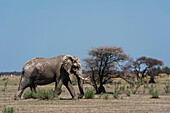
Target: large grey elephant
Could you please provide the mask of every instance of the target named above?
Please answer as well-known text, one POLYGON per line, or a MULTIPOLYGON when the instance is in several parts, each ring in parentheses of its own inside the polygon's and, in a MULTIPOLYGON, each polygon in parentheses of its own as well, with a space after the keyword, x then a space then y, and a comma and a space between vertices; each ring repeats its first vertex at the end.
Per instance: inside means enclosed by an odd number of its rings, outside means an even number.
POLYGON ((21 96, 23 92, 27 87, 34 88, 34 91, 37 85, 43 85, 55 82, 55 87, 54 92, 58 94, 58 96, 61 92, 61 88, 62 84, 64 84, 70 93, 73 99, 76 99, 76 95, 69 77, 69 74, 73 74, 76 76, 80 93, 78 97, 78 98, 82 98, 84 94, 83 89, 83 79, 85 79, 82 75, 82 71, 80 62, 79 58, 69 55, 60 55, 62 56, 57 56, 49 59, 41 58, 43 57, 34 58, 25 63, 22 70, 22 75, 20 81, 19 87, 17 93, 15 97, 15 99, 21 99, 21 96))

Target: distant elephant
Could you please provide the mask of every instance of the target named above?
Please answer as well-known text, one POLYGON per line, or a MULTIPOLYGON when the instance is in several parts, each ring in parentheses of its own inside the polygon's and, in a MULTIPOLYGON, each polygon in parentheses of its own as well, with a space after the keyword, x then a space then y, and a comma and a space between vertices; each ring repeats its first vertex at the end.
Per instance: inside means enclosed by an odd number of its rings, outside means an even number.
POLYGON ((55 82, 55 87, 54 92, 58 94, 58 96, 61 92, 61 87, 63 83, 69 91, 73 99, 76 99, 76 95, 69 77, 69 74, 73 74, 75 75, 77 79, 78 85, 80 92, 80 94, 78 98, 82 98, 84 94, 83 87, 83 79, 85 79, 82 75, 82 70, 79 58, 69 55, 60 55, 62 56, 58 56, 48 59, 47 59, 40 57, 34 58, 25 63, 22 70, 22 75, 20 81, 19 88, 18 86, 18 91, 16 94, 15 99, 21 99, 21 96, 24 90, 28 87, 32 88, 35 90, 37 85, 42 85, 49 84, 53 82, 55 82))

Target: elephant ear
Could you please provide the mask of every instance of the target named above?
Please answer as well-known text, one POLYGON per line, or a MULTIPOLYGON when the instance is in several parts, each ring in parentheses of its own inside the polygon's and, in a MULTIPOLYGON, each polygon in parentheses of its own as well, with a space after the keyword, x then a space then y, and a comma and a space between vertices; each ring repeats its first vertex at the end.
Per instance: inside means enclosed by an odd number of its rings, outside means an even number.
POLYGON ((70 55, 65 55, 63 58, 63 65, 62 66, 69 75, 71 73, 72 63, 72 56, 70 55))

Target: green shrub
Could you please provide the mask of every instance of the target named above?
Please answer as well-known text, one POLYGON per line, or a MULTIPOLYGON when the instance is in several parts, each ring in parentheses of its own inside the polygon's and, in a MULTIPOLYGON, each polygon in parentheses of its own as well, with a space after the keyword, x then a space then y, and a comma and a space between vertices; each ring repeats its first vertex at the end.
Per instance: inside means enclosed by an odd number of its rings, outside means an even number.
POLYGON ((147 88, 148 90, 149 86, 148 84, 144 84, 143 90, 143 94, 145 94, 146 90, 147 88))
POLYGON ((155 91, 151 91, 152 98, 159 98, 158 91, 157 90, 155 91))
POLYGON ((159 95, 157 90, 155 90, 156 87, 157 86, 152 84, 150 88, 149 86, 149 92, 152 96, 152 98, 159 98, 159 95))
POLYGON ((157 87, 152 84, 150 88, 149 86, 149 93, 151 94, 154 90, 154 89, 157 87))
POLYGON ((137 81, 137 84, 142 85, 146 84, 145 83, 144 79, 141 79, 137 81))
POLYGON ((135 94, 136 94, 141 85, 139 84, 135 85, 137 86, 131 86, 130 88, 132 93, 135 94))
POLYGON ((56 95, 51 89, 47 90, 41 90, 39 89, 35 92, 30 91, 30 90, 25 93, 24 96, 25 100, 26 99, 32 98, 45 100, 54 99, 52 98, 57 97, 57 93, 56 95))
POLYGON ((129 96, 131 95, 131 92, 129 90, 125 90, 126 95, 129 96))
POLYGON ((86 91, 84 95, 85 97, 85 99, 93 99, 94 97, 94 92, 88 88, 86 88, 86 91))
POLYGON ((113 96, 115 99, 118 99, 118 96, 120 92, 118 85, 117 87, 116 85, 113 96))
POLYGON ((102 98, 107 100, 109 96, 109 94, 105 94, 102 96, 104 97, 102 98))
POLYGON ((4 84, 4 88, 1 90, 5 92, 7 88, 8 81, 7 80, 4 84))
POLYGON ((29 90, 30 91, 25 92, 23 97, 26 99, 33 98, 33 92, 29 90))
POLYGON ((165 83, 165 88, 164 89, 165 93, 170 93, 170 84, 169 83, 165 83))
POLYGON ((98 99, 102 99, 103 95, 103 93, 101 93, 98 97, 98 99))
POLYGON ((4 78, 2 79, 3 81, 8 80, 8 78, 4 78))
POLYGON ((3 113, 14 113, 14 108, 12 107, 7 108, 5 107, 3 111, 3 113))
POLYGON ((130 89, 130 86, 127 86, 127 89, 130 89))
POLYGON ((125 86, 120 86, 119 90, 120 88, 120 91, 124 92, 125 90, 125 86))

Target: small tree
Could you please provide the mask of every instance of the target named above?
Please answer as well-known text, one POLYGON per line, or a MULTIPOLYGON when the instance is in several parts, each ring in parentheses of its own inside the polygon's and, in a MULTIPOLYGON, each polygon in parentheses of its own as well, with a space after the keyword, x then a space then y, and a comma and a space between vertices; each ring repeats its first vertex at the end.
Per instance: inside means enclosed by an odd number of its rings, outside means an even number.
POLYGON ((128 55, 124 53, 123 49, 120 47, 106 46, 104 47, 100 47, 92 48, 92 49, 88 51, 89 58, 86 58, 84 59, 86 72, 87 73, 91 75, 91 81, 93 86, 96 91, 96 93, 101 94, 99 93, 104 93, 106 92, 104 86, 103 88, 103 84, 108 83, 106 82, 112 78, 110 75, 114 73, 117 68, 116 67, 118 66, 119 62, 124 61, 127 59, 128 59, 128 55))
POLYGON ((164 73, 169 74, 170 74, 170 68, 167 66, 166 66, 162 69, 164 73))
POLYGON ((134 68, 138 81, 139 79, 142 80, 147 76, 149 75, 150 77, 151 75, 150 80, 149 82, 151 83, 155 83, 154 78, 154 76, 158 75, 160 71, 158 67, 161 66, 163 66, 163 62, 159 60, 152 58, 148 58, 144 56, 137 58, 135 62, 134 60, 133 67, 134 68), (140 75, 141 73, 141 77, 140 75))

